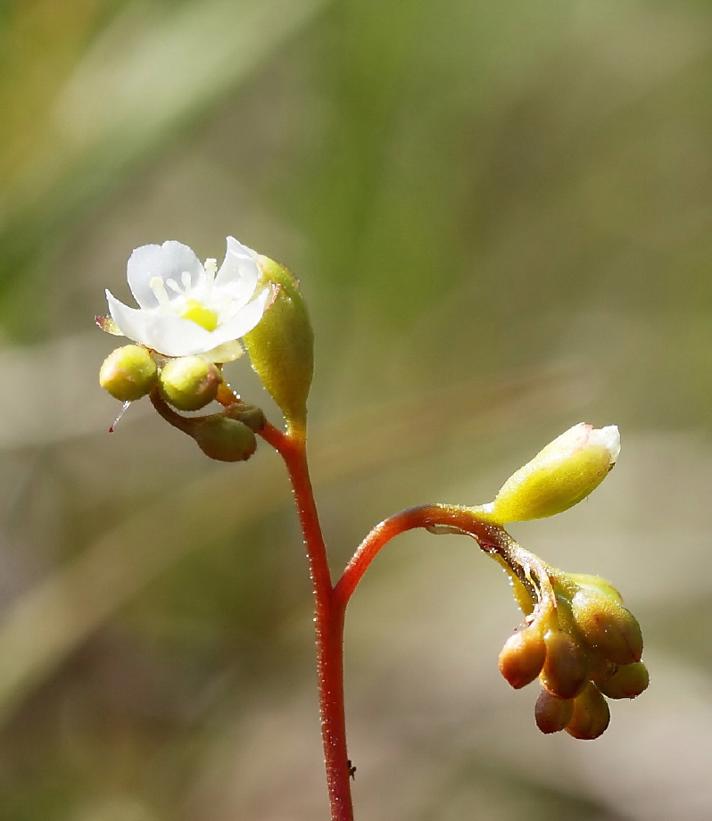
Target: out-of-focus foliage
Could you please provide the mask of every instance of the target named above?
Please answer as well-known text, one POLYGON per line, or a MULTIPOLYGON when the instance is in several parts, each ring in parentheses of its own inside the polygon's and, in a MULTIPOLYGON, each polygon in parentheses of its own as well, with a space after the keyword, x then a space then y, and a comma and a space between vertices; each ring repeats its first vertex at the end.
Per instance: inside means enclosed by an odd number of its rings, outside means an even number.
MULTIPOLYGON (((265 446, 247 465, 216 465, 139 403, 110 437, 105 431, 119 407, 96 386, 98 367, 113 342, 90 327, 106 286, 125 298, 124 263, 135 245, 175 238, 218 258, 228 233, 289 266, 301 279, 316 333, 316 375, 310 402, 315 480, 336 570, 369 526, 398 507, 425 501, 480 502, 491 498, 505 475, 559 431, 580 420, 621 425, 624 449, 613 475, 586 503, 552 521, 515 526, 514 535, 549 561, 614 580, 643 624, 652 686, 633 704, 615 705, 610 732, 592 744, 539 736, 531 720, 533 692, 512 693, 496 671, 497 651, 518 618, 500 572, 463 540, 410 535, 392 545, 369 572, 351 607, 347 632, 347 694, 357 813, 369 821, 549 818, 704 819, 712 813, 708 772, 712 655, 706 633, 712 576, 706 513, 711 461, 712 305, 710 198, 712 175, 712 7, 705 3, 590 0, 399 2, 392 0, 11 0, 0 6, 0 713, 0 817, 20 821, 200 821, 312 819, 326 816, 314 684, 309 588, 286 480, 265 446)), ((231 370, 246 399, 270 405, 243 361, 231 370)))

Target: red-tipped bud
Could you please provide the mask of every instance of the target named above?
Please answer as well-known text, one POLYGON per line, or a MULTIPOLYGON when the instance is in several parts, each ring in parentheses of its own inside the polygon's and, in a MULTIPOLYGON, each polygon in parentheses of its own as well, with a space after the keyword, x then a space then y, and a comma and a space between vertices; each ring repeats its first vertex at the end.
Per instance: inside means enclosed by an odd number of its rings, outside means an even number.
POLYGON ((558 630, 548 630, 544 637, 546 648, 546 657, 540 678, 542 685, 551 693, 563 699, 573 698, 582 688, 587 680, 588 662, 586 655, 580 646, 568 633, 558 630))
POLYGON ((562 699, 552 694, 543 688, 535 704, 535 718, 537 726, 542 733, 549 734, 563 730, 572 718, 573 712, 573 699, 562 699))
POLYGON ((649 674, 645 665, 641 661, 619 667, 617 671, 605 681, 598 685, 603 694, 613 699, 634 698, 641 694, 649 686, 649 674))
POLYGON ((114 350, 104 361, 101 367, 99 379, 100 385, 115 398, 123 402, 136 400, 147 394, 155 385, 157 377, 157 367, 150 353, 146 348, 136 345, 127 345, 114 350))
POLYGON ((535 624, 513 634, 505 643, 500 653, 498 661, 500 672, 513 688, 518 689, 524 687, 536 678, 542 670, 546 655, 546 647, 541 632, 535 624))
POLYGON ((565 729, 567 733, 576 738, 586 740, 591 740, 600 736, 607 729, 610 719, 610 712, 606 701, 599 690, 593 683, 589 682, 579 695, 573 701, 573 714, 565 729))
POLYGON ((586 643, 614 663, 624 665, 641 660, 643 641, 640 627, 634 616, 613 596, 605 595, 590 588, 581 588, 575 594, 571 602, 571 610, 586 643))
POLYGON ((204 407, 216 398, 218 387, 222 379, 219 369, 211 362, 199 356, 188 356, 175 359, 171 359, 164 365, 159 378, 159 386, 164 399, 176 408, 186 411, 198 410, 204 407))

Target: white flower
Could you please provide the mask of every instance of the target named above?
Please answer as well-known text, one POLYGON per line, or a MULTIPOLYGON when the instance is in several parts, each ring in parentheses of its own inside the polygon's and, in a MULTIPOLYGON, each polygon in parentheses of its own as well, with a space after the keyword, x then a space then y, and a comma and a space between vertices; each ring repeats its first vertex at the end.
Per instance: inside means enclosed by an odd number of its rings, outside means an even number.
POLYGON ((226 257, 218 271, 215 259, 208 259, 203 266, 190 247, 175 241, 167 241, 160 245, 145 245, 134 250, 128 261, 127 272, 128 284, 139 308, 131 308, 119 301, 107 289, 106 294, 110 315, 121 334, 170 358, 199 354, 206 355, 216 361, 227 361, 240 355, 241 349, 237 340, 256 326, 262 317, 270 295, 268 287, 256 292, 260 271, 258 254, 232 237, 228 237, 226 257))

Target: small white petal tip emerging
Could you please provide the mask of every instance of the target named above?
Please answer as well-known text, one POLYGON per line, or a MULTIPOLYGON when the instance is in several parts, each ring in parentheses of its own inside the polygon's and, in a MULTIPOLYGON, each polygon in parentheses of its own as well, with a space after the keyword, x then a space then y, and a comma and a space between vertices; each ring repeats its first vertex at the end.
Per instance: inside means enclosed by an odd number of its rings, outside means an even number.
POLYGON ((609 452, 612 465, 616 462, 621 450, 620 437, 618 427, 614 425, 610 425, 599 429, 592 429, 589 438, 589 443, 599 445, 605 448, 609 452))
POLYGON ((203 266, 189 246, 170 240, 160 245, 148 245, 135 249, 129 258, 127 274, 130 289, 139 307, 132 308, 119 301, 107 291, 107 300, 112 323, 124 336, 165 356, 178 357, 200 354, 218 361, 236 357, 241 350, 236 341, 255 327, 262 318, 269 295, 268 290, 257 288, 261 271, 258 254, 232 237, 227 237, 227 254, 219 270, 215 260, 209 258, 203 266))

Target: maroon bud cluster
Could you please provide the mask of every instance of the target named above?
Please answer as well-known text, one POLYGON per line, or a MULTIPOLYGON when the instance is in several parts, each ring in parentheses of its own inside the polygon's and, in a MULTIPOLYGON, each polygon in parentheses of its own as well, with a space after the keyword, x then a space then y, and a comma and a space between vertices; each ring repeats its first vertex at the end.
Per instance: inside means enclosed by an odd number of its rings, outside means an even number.
POLYGON ((526 623, 507 640, 499 656, 499 669, 511 686, 518 690, 538 677, 542 688, 535 707, 535 723, 544 734, 563 730, 578 739, 595 739, 605 731, 610 721, 610 713, 606 699, 635 698, 647 688, 649 681, 647 669, 641 661, 643 642, 638 622, 623 605, 621 595, 606 580, 593 576, 581 576, 550 570, 545 585, 536 586, 538 601, 526 623))

